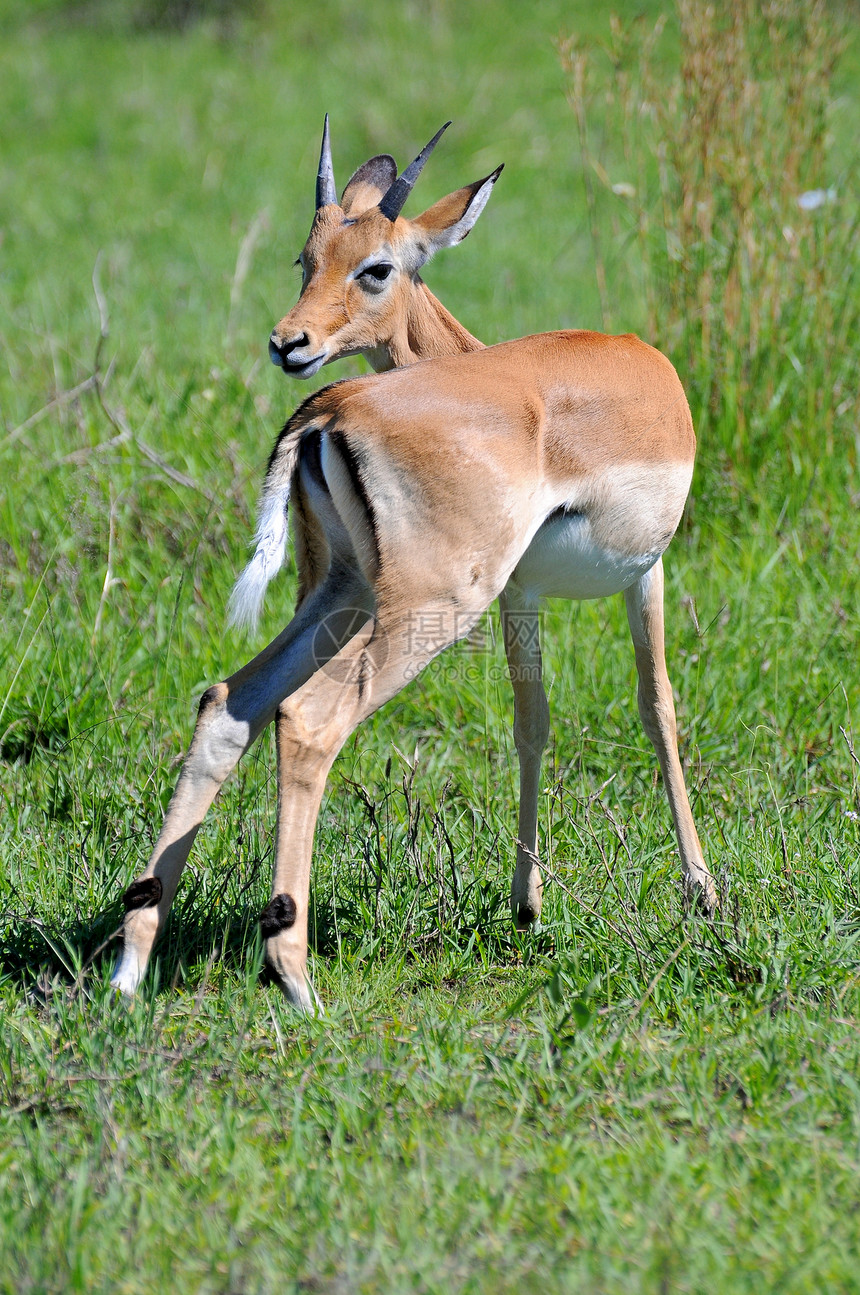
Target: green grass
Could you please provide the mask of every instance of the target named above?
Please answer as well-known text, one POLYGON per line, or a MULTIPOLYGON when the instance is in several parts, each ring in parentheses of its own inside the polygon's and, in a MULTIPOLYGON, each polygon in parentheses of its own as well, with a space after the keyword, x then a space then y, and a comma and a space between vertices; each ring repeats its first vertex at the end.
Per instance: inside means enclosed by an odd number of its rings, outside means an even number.
MULTIPOLYGON (((0 597, 0 1290, 13 1292, 523 1291, 852 1291, 860 1289, 860 486, 857 461, 856 236, 857 42, 842 51, 830 80, 817 176, 840 195, 804 233, 814 284, 784 265, 786 307, 750 365, 743 345, 706 349, 695 309, 703 266, 731 307, 731 261, 718 237, 666 268, 659 230, 685 235, 646 134, 616 95, 611 61, 591 52, 588 149, 615 183, 640 144, 641 207, 618 208, 596 178, 589 202, 579 135, 554 37, 608 38, 608 22, 586 4, 493 4, 263 6, 245 17, 192 23, 181 32, 129 20, 170 6, 42 3, 28 7, 0 4, 0 597), (256 917, 268 898, 275 793, 270 739, 260 742, 218 800, 201 833, 145 990, 129 1009, 107 992, 120 892, 141 868, 158 829, 203 688, 232 670, 290 615, 293 573, 272 588, 259 641, 223 631, 226 596, 247 552, 258 485, 274 432, 308 390, 265 361, 267 332, 298 294, 291 265, 307 234, 322 112, 330 110, 338 182, 374 150, 408 160, 448 115, 456 120, 422 179, 414 207, 508 163, 475 235, 428 267, 427 280, 460 319, 486 341, 559 326, 601 326, 593 227, 617 329, 645 329, 650 311, 689 388, 701 444, 693 497, 667 557, 667 648, 694 811, 723 902, 714 925, 683 922, 669 809, 636 715, 634 668, 621 600, 547 607, 543 635, 554 730, 541 798, 548 895, 541 932, 517 938, 507 918, 516 779, 510 698, 492 612, 480 645, 455 647, 354 736, 337 763, 320 819, 313 877, 315 982, 331 1011, 327 1020, 299 1021, 262 973, 256 917), (104 388, 65 397, 97 369, 104 388), (246 278, 234 273, 243 241, 253 254, 246 278)), ((653 74, 670 84, 686 40, 672 17, 653 54, 653 74)), ((764 187, 759 224, 795 196, 764 187)), ((760 57, 764 112, 780 111, 760 57)), ((747 289, 777 303, 771 278, 747 289)), ((348 360, 319 380, 360 370, 348 360)))

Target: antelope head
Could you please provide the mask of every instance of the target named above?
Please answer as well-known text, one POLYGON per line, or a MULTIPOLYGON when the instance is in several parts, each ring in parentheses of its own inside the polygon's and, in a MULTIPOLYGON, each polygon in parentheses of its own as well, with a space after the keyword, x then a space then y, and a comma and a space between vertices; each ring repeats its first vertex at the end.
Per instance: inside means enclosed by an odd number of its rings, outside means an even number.
POLYGON ((479 349, 482 345, 438 303, 419 277, 419 270, 438 249, 459 243, 471 230, 485 206, 502 166, 486 177, 453 192, 411 220, 401 216, 402 209, 433 148, 450 122, 441 128, 401 176, 391 155, 373 156, 352 175, 338 203, 332 163, 328 122, 326 115, 316 189, 316 210, 309 237, 299 258, 303 279, 298 303, 275 327, 268 342, 271 361, 293 377, 310 378, 324 365, 344 356, 363 354, 377 372, 434 355, 479 349))

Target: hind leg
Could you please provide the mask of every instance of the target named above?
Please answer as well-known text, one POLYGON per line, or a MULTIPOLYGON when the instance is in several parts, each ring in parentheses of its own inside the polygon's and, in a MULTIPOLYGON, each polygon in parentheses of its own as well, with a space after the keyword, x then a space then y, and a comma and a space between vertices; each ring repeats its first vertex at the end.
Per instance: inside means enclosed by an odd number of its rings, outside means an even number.
POLYGON ((317 1001, 307 974, 307 940, 310 872, 314 830, 328 774, 340 748, 361 721, 401 690, 446 643, 435 640, 432 648, 412 642, 415 624, 449 625, 448 642, 468 632, 484 609, 483 604, 464 617, 461 604, 456 615, 452 606, 436 602, 417 607, 383 606, 359 628, 354 636, 329 663, 279 706, 276 724, 278 751, 278 820, 272 900, 260 919, 270 965, 286 997, 301 1010, 313 1012, 317 1001))
POLYGON ((145 871, 128 889, 124 897, 123 951, 110 983, 127 996, 134 993, 143 977, 155 941, 164 924, 196 834, 213 799, 246 750, 270 722, 283 698, 303 685, 327 655, 333 655, 342 644, 333 640, 321 644, 315 632, 323 619, 344 636, 352 627, 338 623, 339 608, 372 603, 367 587, 350 572, 335 569, 307 599, 290 625, 253 661, 225 681, 208 689, 202 697, 192 741, 161 831, 145 871))

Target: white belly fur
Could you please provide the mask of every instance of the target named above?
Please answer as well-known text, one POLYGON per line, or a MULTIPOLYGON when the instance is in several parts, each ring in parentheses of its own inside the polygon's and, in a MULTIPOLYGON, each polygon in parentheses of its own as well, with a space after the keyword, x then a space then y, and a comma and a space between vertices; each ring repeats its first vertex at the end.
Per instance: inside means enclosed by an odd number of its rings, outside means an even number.
POLYGON ((510 578, 528 598, 551 597, 587 599, 615 594, 631 586, 654 565, 665 549, 681 517, 692 474, 692 464, 669 464, 655 466, 638 464, 603 472, 599 477, 584 480, 565 500, 566 511, 555 511, 541 524, 510 578))
POLYGON ((590 520, 584 514, 557 514, 542 525, 511 576, 511 580, 530 598, 557 597, 579 600, 611 595, 627 588, 652 567, 659 557, 661 551, 633 555, 617 553, 594 540, 590 520))

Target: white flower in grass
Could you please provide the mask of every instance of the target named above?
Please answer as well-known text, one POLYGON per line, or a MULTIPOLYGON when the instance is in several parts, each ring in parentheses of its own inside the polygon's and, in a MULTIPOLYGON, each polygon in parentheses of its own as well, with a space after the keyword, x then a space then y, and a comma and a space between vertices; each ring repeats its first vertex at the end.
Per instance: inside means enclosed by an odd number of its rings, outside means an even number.
POLYGON ((825 189, 819 188, 801 193, 796 199, 798 207, 805 211, 813 211, 836 199, 837 195, 836 190, 832 188, 825 189))

